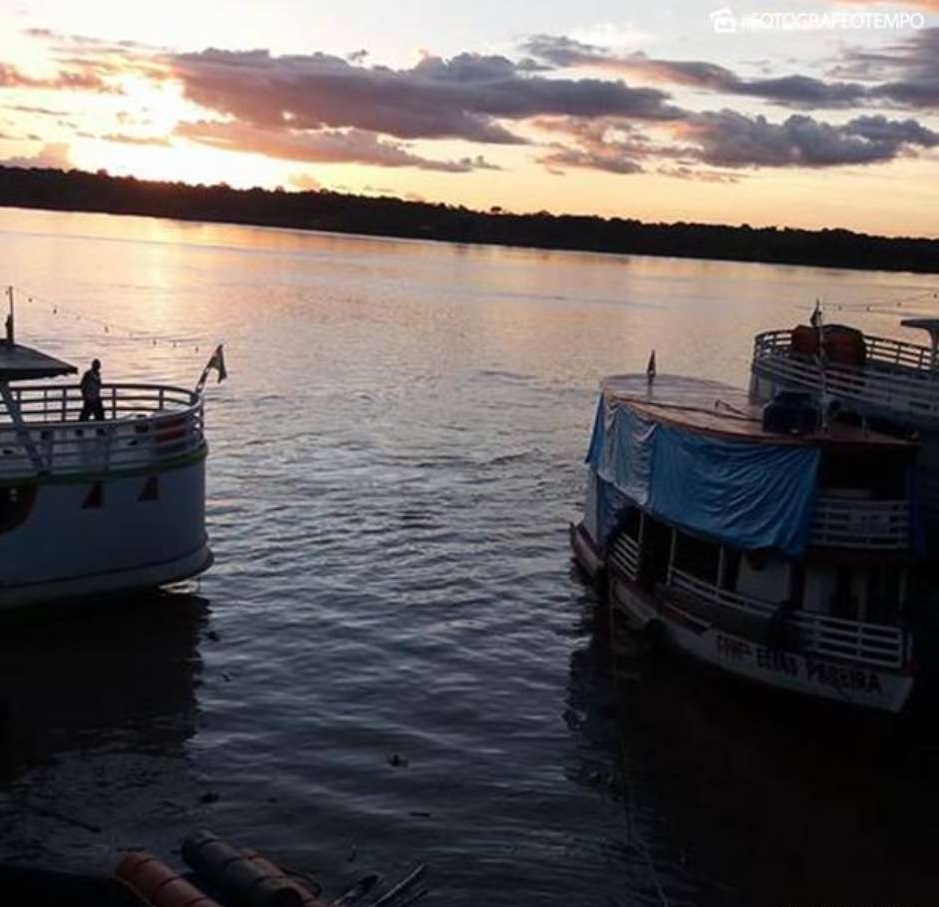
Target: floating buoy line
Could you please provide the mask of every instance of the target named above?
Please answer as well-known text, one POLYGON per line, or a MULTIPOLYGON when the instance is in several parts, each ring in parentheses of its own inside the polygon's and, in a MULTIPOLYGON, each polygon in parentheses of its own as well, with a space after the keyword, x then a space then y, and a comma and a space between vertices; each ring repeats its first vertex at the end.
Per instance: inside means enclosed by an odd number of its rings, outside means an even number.
MULTIPOLYGON (((926 306, 932 302, 939 309, 939 288, 931 288, 907 295, 893 298, 874 299, 868 302, 840 302, 822 299, 818 300, 818 304, 829 313, 840 311, 860 313, 891 313, 898 309, 926 306)), ((778 304, 783 308, 802 311, 807 307, 804 303, 787 302, 778 304)))
POLYGON ((11 306, 22 304, 42 308, 53 316, 66 318, 77 323, 93 325, 112 338, 146 343, 153 347, 164 346, 175 348, 192 347, 194 352, 199 352, 203 346, 211 342, 203 336, 190 336, 170 335, 127 326, 110 319, 105 320, 89 315, 59 301, 50 299, 44 295, 26 290, 20 287, 8 286, 6 290, 11 306))

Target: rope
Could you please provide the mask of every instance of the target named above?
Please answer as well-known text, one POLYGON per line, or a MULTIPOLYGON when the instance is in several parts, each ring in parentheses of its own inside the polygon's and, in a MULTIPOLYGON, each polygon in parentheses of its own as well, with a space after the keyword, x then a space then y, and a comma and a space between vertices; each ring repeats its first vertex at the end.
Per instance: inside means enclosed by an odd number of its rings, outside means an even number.
MULTIPOLYGON (((203 336, 175 336, 133 328, 121 325, 112 320, 104 320, 72 310, 65 313, 77 321, 96 325, 102 328, 104 333, 114 336, 123 335, 122 339, 137 340, 150 343, 153 347, 159 344, 170 345, 174 347, 193 345, 195 353, 200 351, 200 345, 207 342, 203 336)), ((59 315, 66 307, 59 302, 29 290, 14 287, 16 303, 20 303, 24 300, 31 305, 40 304, 48 307, 53 315, 59 315)))
MULTIPOLYGON (((827 308, 832 311, 885 313, 909 304, 924 301, 935 301, 939 306, 939 288, 931 288, 897 298, 886 298, 874 299, 869 302, 833 302, 823 303, 823 308, 827 308)), ((791 310, 805 311, 808 307, 801 303, 787 302, 779 302, 777 306, 791 310)))

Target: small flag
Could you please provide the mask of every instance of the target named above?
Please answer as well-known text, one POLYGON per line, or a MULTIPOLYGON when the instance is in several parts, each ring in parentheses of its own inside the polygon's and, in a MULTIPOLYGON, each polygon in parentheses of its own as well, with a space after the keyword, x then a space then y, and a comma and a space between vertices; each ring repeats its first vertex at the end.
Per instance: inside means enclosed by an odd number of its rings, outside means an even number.
POLYGON ((227 378, 227 371, 225 366, 224 357, 223 345, 219 344, 213 353, 207 367, 216 370, 218 375, 218 384, 227 378))
POLYGON ((819 299, 816 299, 815 307, 810 318, 810 325, 813 327, 820 327, 822 322, 822 313, 819 299))
POLYGON ((201 393, 204 387, 209 374, 213 369, 217 372, 218 378, 217 384, 228 378, 224 358, 223 344, 219 344, 214 351, 203 371, 196 386, 196 392, 201 393))

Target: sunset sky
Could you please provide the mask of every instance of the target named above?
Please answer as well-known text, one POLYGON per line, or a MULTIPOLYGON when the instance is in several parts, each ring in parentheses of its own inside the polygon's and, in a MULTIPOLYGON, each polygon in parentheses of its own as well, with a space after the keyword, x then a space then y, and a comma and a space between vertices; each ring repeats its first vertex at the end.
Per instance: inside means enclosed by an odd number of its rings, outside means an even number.
POLYGON ((249 187, 323 188, 512 210, 593 213, 656 220, 844 227, 887 234, 939 236, 939 0, 892 2, 809 0, 628 3, 623 0, 481 0, 460 4, 439 0, 342 0, 170 0, 149 4, 62 0, 4 0, 0 6, 0 164, 107 170, 112 174, 249 187))

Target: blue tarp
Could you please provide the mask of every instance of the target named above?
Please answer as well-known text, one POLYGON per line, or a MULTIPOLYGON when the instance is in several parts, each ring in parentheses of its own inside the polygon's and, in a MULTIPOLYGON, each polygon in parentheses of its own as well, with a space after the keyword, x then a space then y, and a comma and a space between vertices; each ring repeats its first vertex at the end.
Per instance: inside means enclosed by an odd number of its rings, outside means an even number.
POLYGON ((777 548, 794 557, 802 556, 807 545, 814 511, 820 449, 810 445, 759 443, 713 436, 643 419, 625 407, 608 408, 602 398, 599 404, 587 460, 602 481, 598 491, 598 541, 604 545, 628 499, 652 515, 684 529, 742 549, 777 548))

